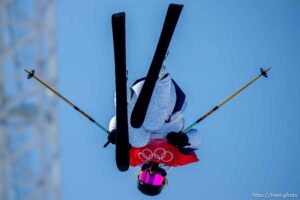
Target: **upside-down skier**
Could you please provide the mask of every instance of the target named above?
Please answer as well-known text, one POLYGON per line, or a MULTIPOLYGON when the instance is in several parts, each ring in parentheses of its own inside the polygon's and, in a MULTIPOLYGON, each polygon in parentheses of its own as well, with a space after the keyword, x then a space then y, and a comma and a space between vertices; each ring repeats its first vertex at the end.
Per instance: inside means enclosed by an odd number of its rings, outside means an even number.
MULTIPOLYGON (((190 163, 197 162, 198 158, 194 152, 198 147, 200 143, 200 137, 197 129, 192 129, 185 133, 181 132, 184 127, 184 119, 182 113, 187 105, 185 94, 168 73, 165 73, 163 68, 156 83, 143 125, 139 128, 134 128, 128 123, 129 142, 131 146, 130 153, 130 166, 142 166, 138 178, 138 189, 143 193, 149 195, 158 195, 166 184, 166 168, 185 165, 190 163)), ((130 90, 128 105, 128 116, 130 117, 144 83, 144 79, 138 79, 132 86, 130 90)), ((111 119, 109 126, 110 133, 107 138, 111 143, 115 144, 115 139, 117 131, 116 126, 116 116, 111 119)))
POLYGON ((267 73, 271 68, 265 70, 261 68, 261 73, 208 112, 184 129, 184 120, 182 113, 186 106, 185 94, 171 77, 170 74, 166 73, 161 67, 183 5, 170 4, 167 13, 160 38, 151 64, 146 78, 137 80, 132 86, 127 101, 126 80, 125 27, 125 12, 112 14, 112 20, 115 60, 116 88, 116 116, 111 119, 108 130, 86 113, 40 79, 35 74, 35 70, 25 70, 28 74, 28 79, 33 78, 52 92, 97 126, 103 131, 108 134, 108 142, 105 146, 110 143, 116 144, 116 162, 117 166, 120 171, 127 171, 130 165, 133 167, 140 166, 138 178, 138 189, 143 193, 147 195, 155 195, 159 194, 167 183, 166 175, 167 175, 166 169, 193 163, 199 161, 194 151, 198 148, 200 141, 200 137, 198 131, 192 128, 258 79, 263 76, 267 78, 267 73))
MULTIPOLYGON (((158 100, 155 104, 150 101, 150 109, 148 110, 154 111, 159 108, 159 113, 169 117, 161 124, 161 129, 150 131, 147 126, 136 129, 130 127, 130 142, 136 146, 131 145, 130 152, 131 156, 130 163, 133 166, 141 165, 141 169, 138 178, 138 187, 141 192, 148 195, 155 195, 159 194, 167 183, 166 176, 165 166, 179 166, 198 161, 198 160, 194 152, 200 142, 200 137, 197 130, 189 128, 200 122, 242 91, 261 77, 268 77, 267 72, 271 70, 271 67, 265 70, 261 69, 261 73, 220 103, 182 131, 181 132, 184 122, 182 115, 181 115, 186 103, 178 103, 181 102, 185 102, 185 96, 181 90, 171 78, 169 74, 165 75, 158 80, 157 86, 154 90, 154 96, 161 97, 157 92, 159 87, 163 91, 168 92, 169 97, 167 99, 174 104, 174 97, 176 100, 173 109, 171 107, 160 109, 158 102, 162 103, 161 105, 167 105, 164 101, 157 99, 158 100), (162 149, 156 148, 161 145, 167 148, 162 153, 162 149), (174 94, 174 89, 171 88, 175 88, 176 97, 174 94), (167 87, 171 82, 171 86, 169 88, 167 87), (140 136, 137 132, 140 131, 140 136), (158 149, 153 151, 153 148, 158 149)), ((35 75, 35 70, 25 70, 28 75, 28 79, 33 78, 52 92, 97 126, 103 131, 107 133, 109 142, 114 143, 116 138, 115 117, 113 117, 110 123, 110 132, 103 126, 96 121, 90 116, 67 99, 35 75)), ((132 106, 144 81, 140 80, 133 87, 130 100, 128 103, 132 106)), ((146 115, 145 123, 151 123, 146 115)), ((164 119, 160 116, 157 116, 161 119, 164 119)), ((151 118, 156 121, 156 118, 151 118)))

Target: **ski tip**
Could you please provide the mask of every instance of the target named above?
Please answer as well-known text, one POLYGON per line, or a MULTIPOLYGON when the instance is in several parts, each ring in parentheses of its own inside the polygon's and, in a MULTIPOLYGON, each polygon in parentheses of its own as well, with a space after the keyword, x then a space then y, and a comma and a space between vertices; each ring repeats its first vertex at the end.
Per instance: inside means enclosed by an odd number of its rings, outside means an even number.
POLYGON ((115 13, 112 15, 112 19, 113 18, 125 17, 125 12, 117 12, 119 13, 115 13))
POLYGON ((124 172, 128 171, 129 167, 130 166, 124 165, 117 165, 119 171, 124 172))
POLYGON ((140 128, 142 126, 143 122, 142 117, 131 117, 130 123, 133 128, 140 128))
POLYGON ((130 165, 130 159, 129 148, 128 151, 124 151, 124 149, 120 149, 116 148, 116 164, 119 171, 124 172, 128 170, 130 165))
POLYGON ((169 8, 174 7, 174 8, 178 8, 182 9, 184 5, 182 4, 177 4, 171 3, 170 5, 169 3, 169 8))

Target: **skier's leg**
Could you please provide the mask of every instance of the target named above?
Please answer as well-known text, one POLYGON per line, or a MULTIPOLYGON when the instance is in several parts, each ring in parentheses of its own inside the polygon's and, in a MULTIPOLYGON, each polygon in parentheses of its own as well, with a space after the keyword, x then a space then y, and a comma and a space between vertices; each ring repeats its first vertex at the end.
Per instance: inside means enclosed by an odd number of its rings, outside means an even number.
POLYGON ((166 77, 167 73, 166 70, 166 66, 164 62, 163 65, 161 68, 161 69, 159 73, 159 77, 158 75, 159 78, 157 79, 161 80, 166 77))
POLYGON ((129 143, 134 147, 141 147, 145 146, 149 143, 150 139, 150 135, 151 133, 143 128, 137 128, 137 129, 130 126, 129 129, 129 143))
MULTIPOLYGON (((129 131, 128 130, 129 136, 129 143, 134 147, 142 147, 147 145, 150 140, 150 132, 144 129, 143 127, 139 128, 133 128, 130 123, 128 123, 128 127, 129 131)), ((128 116, 129 118, 131 114, 137 99, 137 97, 135 93, 134 92, 129 102, 128 103, 128 116)))

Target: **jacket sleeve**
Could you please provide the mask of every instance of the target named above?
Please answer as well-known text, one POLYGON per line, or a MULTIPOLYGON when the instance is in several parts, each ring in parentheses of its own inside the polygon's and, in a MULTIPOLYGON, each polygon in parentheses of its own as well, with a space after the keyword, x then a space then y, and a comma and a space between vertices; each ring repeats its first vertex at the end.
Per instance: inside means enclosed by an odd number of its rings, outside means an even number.
POLYGON ((109 127, 109 131, 111 131, 115 129, 116 129, 116 116, 113 116, 111 120, 110 119, 109 127))
POLYGON ((190 130, 186 132, 186 134, 188 137, 190 145, 186 147, 193 148, 197 149, 201 143, 201 137, 197 129, 190 129, 190 130))

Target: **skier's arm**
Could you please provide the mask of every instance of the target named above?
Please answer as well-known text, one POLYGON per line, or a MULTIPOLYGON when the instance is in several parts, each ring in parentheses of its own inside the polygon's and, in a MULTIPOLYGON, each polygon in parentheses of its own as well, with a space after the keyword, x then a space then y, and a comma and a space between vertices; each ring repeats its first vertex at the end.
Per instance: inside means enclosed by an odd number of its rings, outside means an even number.
POLYGON ((111 121, 110 119, 109 127, 109 131, 111 131, 115 129, 116 129, 116 116, 112 117, 111 121))
POLYGON ((116 137, 117 133, 116 126, 116 116, 114 116, 111 120, 109 126, 109 133, 107 137, 107 141, 108 140, 104 145, 104 149, 105 148, 111 143, 112 144, 116 144, 116 137))
POLYGON ((199 133, 197 129, 190 129, 189 131, 185 133, 187 135, 188 139, 188 141, 190 145, 186 146, 189 148, 197 149, 201 142, 201 138, 199 133))
MULTIPOLYGON (((174 132, 178 133, 175 135, 176 140, 180 140, 178 143, 185 147, 190 148, 196 149, 199 145, 201 142, 201 138, 199 133, 197 129, 192 129, 187 132, 183 134, 181 131, 184 127, 184 121, 185 121, 183 117, 182 112, 186 109, 187 105, 186 101, 185 101, 180 111, 177 112, 172 115, 169 123, 171 127, 174 127, 174 129, 168 132, 174 132), (176 135, 178 134, 183 135, 183 136, 176 135)), ((176 143, 178 141, 174 142, 176 143)))

